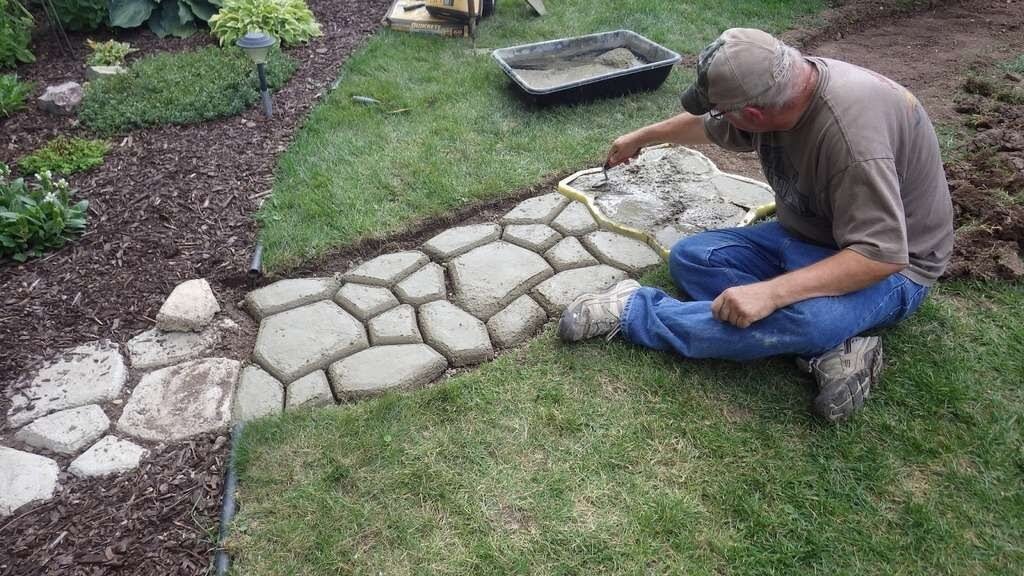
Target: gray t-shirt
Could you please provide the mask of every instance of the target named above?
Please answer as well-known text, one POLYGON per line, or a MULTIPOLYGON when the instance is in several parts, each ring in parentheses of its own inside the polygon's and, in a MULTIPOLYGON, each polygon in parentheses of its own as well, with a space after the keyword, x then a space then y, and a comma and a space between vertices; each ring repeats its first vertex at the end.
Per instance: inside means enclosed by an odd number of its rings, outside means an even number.
POLYGON ((810 106, 792 129, 784 132, 752 133, 738 130, 723 119, 704 118, 707 136, 721 147, 735 151, 758 151, 766 179, 775 192, 779 222, 789 231, 812 242, 840 249, 850 249, 875 261, 910 265, 901 273, 919 284, 930 285, 941 275, 951 256, 953 241, 953 217, 951 200, 934 129, 923 107, 911 93, 898 84, 874 72, 844 62, 821 58, 807 58, 820 73, 810 106))

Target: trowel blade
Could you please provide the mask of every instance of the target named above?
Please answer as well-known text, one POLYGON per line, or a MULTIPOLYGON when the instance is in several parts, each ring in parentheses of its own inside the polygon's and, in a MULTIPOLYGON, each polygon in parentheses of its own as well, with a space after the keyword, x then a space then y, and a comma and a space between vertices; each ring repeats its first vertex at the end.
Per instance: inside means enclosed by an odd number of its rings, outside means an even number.
POLYGON ((545 16, 547 12, 543 2, 543 0, 526 0, 529 5, 537 14, 541 16, 545 16))

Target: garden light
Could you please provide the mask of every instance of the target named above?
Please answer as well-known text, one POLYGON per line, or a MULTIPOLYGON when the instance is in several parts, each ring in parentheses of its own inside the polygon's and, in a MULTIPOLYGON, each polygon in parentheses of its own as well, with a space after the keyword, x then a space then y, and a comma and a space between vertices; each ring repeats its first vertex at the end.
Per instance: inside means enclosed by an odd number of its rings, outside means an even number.
POLYGON ((256 65, 258 74, 261 95, 264 106, 266 117, 270 118, 272 114, 272 104, 266 80, 265 65, 268 60, 269 50, 276 44, 276 40, 271 36, 261 31, 250 31, 237 41, 236 45, 241 48, 256 65))

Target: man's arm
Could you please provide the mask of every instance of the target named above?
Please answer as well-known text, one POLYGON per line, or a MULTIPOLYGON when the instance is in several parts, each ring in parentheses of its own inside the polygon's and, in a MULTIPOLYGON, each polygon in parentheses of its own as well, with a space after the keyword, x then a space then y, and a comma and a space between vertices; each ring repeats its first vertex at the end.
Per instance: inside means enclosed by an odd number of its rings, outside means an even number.
POLYGON ((665 143, 671 143, 683 145, 711 144, 704 130, 703 117, 692 115, 686 112, 619 137, 613 143, 608 155, 607 162, 609 167, 623 163, 636 156, 643 147, 665 143))
POLYGON ((721 293, 712 304, 712 313, 716 319, 743 328, 769 315, 778 309, 809 298, 842 295, 868 287, 904 269, 907 265, 881 262, 870 259, 850 249, 845 249, 830 257, 808 266, 763 282, 729 288, 721 293))

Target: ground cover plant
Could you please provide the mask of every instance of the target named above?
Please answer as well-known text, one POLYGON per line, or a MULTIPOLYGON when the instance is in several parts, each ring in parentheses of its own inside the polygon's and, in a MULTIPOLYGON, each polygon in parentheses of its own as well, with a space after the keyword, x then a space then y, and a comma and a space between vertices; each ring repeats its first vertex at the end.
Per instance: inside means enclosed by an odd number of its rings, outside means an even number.
MULTIPOLYGON (((103 135, 132 128, 164 124, 187 124, 237 114, 257 101, 259 96, 254 67, 249 59, 238 49, 208 47, 189 52, 160 54, 135 61, 128 73, 95 80, 87 85, 79 117, 85 125, 103 135)), ((272 90, 280 87, 294 72, 296 65, 292 59, 278 51, 273 51, 267 67, 268 81, 272 90)))
POLYGON ((32 257, 41 256, 45 251, 61 247, 74 235, 83 231, 86 225, 88 202, 84 200, 73 202, 67 181, 55 178, 47 171, 28 181, 24 178, 10 179, 10 168, 0 163, 0 258, 23 262, 32 257))
POLYGON ((320 26, 304 0, 225 0, 220 11, 210 19, 211 32, 217 37, 222 45, 230 45, 250 31, 259 30, 269 34, 287 46, 304 42, 316 36, 322 35, 320 26))
POLYGON ((14 66, 18 63, 27 63, 35 61, 35 57, 29 48, 34 21, 31 15, 18 0, 0 0, 0 69, 14 66))
MULTIPOLYGON (((535 183, 547 175, 596 164, 613 137, 679 109, 678 94, 690 77, 688 66, 674 70, 666 84, 658 92, 570 107, 532 109, 510 92, 507 79, 485 51, 475 53, 467 42, 383 31, 345 65, 338 88, 313 113, 294 143, 279 161, 275 190, 260 213, 266 265, 273 271, 365 236, 394 232, 416 218, 437 215, 473 201, 499 197, 535 183), (368 106, 352 100, 353 95, 379 99, 383 106, 368 106), (386 115, 384 111, 407 108, 406 113, 386 115)), ((817 0, 664 3, 653 0, 637 1, 624 11, 619 3, 565 0, 545 18, 535 18, 526 3, 504 5, 480 27, 478 50, 621 28, 632 29, 676 51, 694 54, 729 25, 753 26, 779 32, 797 16, 811 13, 825 4, 817 0)))
POLYGON ((102 164, 104 156, 108 152, 110 147, 108 143, 102 140, 91 140, 58 136, 36 151, 19 160, 18 167, 24 174, 37 174, 49 171, 55 174, 67 175, 91 169, 102 164))
POLYGON ((32 84, 28 82, 19 81, 17 75, 13 74, 2 74, 0 77, 0 118, 8 117, 25 106, 25 102, 32 89, 32 84))

